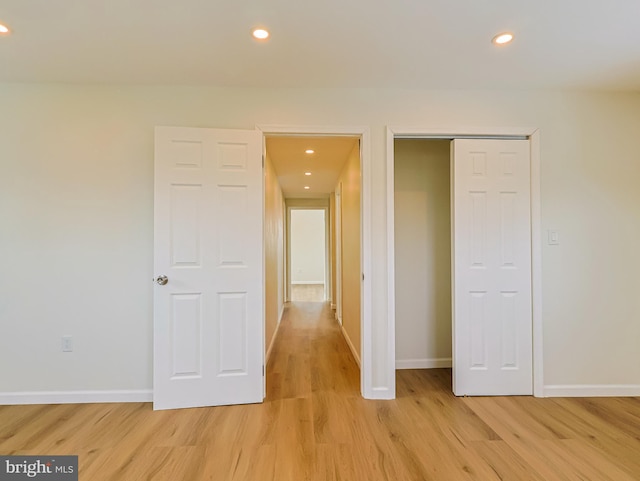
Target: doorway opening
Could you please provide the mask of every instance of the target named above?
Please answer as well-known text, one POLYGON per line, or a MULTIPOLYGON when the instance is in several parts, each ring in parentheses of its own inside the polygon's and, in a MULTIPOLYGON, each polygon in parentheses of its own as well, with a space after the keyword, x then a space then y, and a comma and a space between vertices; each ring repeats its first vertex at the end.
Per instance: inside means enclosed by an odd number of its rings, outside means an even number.
MULTIPOLYGON (((267 292, 266 306, 280 304, 286 309, 286 302, 327 302, 327 308, 335 311, 333 317, 341 320, 340 329, 357 364, 362 366, 363 286, 363 200, 361 135, 348 135, 273 133, 266 127, 265 140, 266 205, 274 205, 267 197, 280 196, 285 210, 283 221, 284 239, 283 271, 285 288, 280 299, 270 300, 267 292), (340 259, 342 253, 349 256, 349 265, 344 267, 340 259)), ((265 323, 266 362, 268 363, 284 310, 275 317, 267 311, 265 323)), ((265 209, 265 226, 272 225, 272 217, 279 217, 280 213, 265 209)), ((277 278, 265 271, 265 285, 269 286, 277 278)), ((265 247, 269 244, 270 231, 265 229, 265 247)), ((274 257, 266 248, 265 258, 274 257)))
POLYGON ((395 277, 396 321, 396 368, 401 369, 452 368, 451 250, 450 179, 450 140, 396 139, 395 143, 394 196, 395 277))
MULTIPOLYGON (((389 317, 394 330, 394 369, 453 368, 453 391, 463 385, 459 376, 457 385, 455 364, 468 366, 458 358, 463 347, 471 350, 471 370, 483 371, 480 365, 484 360, 482 340, 509 337, 514 341, 519 337, 503 325, 488 337, 478 334, 485 328, 478 328, 477 320, 482 320, 482 302, 476 302, 488 292, 476 287, 460 289, 461 282, 454 279, 467 277, 457 266, 467 265, 460 261, 460 255, 475 255, 479 244, 471 239, 479 234, 494 255, 511 255, 511 251, 503 249, 506 242, 513 246, 528 246, 529 286, 520 292, 529 292, 531 303, 528 308, 531 324, 524 330, 533 331, 533 339, 529 341, 529 349, 533 349, 533 355, 522 359, 533 364, 533 380, 528 383, 534 395, 540 395, 542 384, 541 355, 539 208, 539 135, 536 129, 497 129, 493 133, 469 129, 445 131, 440 130, 404 129, 400 132, 388 129, 387 171, 388 176, 389 301, 389 317), (485 185, 474 184, 478 178, 485 176, 483 149, 491 143, 507 142, 509 153, 499 152, 490 170, 500 172, 495 179, 502 186, 496 189, 497 211, 495 215, 485 211, 484 203, 474 203, 485 195, 485 185), (473 317, 472 334, 466 331, 467 340, 452 335, 451 320, 456 327, 453 313, 465 311, 473 317), (482 211, 495 220, 494 237, 480 224, 477 214, 482 211), (522 151, 527 163, 512 164, 511 149, 522 151), (515 218, 512 200, 517 198, 528 199, 515 218), (457 155, 463 151, 463 146, 472 146, 463 162, 457 155), (523 183, 505 185, 521 173, 523 183), (504 224, 507 218, 524 219, 517 224, 504 224), (469 169, 464 175, 457 166, 467 165, 469 169), (516 242, 515 232, 523 232, 525 236, 516 242), (474 299, 460 303, 465 294, 474 299), (412 315, 406 316, 408 308, 412 315)), ((497 295, 513 307, 513 298, 518 292, 501 287, 497 295)), ((502 361, 519 350, 505 349, 502 345, 502 361)), ((516 363, 512 367, 505 363, 507 370, 520 369, 516 363)), ((500 308, 497 317, 503 317, 506 311, 500 308)), ((459 322, 458 335, 463 331, 459 322)))
POLYGON ((326 236, 326 214, 325 209, 309 209, 292 208, 289 213, 290 279, 291 285, 290 289, 292 302, 324 302, 327 298, 328 262, 326 236))

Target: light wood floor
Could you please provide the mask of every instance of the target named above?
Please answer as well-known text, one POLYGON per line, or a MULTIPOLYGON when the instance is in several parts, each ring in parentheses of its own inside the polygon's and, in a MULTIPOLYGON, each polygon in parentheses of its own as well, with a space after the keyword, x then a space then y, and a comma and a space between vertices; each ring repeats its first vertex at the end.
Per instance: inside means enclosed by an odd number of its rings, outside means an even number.
POLYGON ((535 480, 542 481, 565 480, 617 481, 640 480, 640 398, 563 399, 537 399, 529 397, 455 398, 450 392, 450 370, 398 371, 398 398, 393 401, 366 401, 359 396, 359 371, 325 303, 300 303, 289 306, 268 369, 268 395, 264 404, 154 412, 149 404, 112 404, 0 407, 0 454, 79 454, 81 481, 198 480, 296 481, 313 480, 378 481, 535 480))
POLYGON ((291 302, 324 302, 324 284, 291 284, 291 302))

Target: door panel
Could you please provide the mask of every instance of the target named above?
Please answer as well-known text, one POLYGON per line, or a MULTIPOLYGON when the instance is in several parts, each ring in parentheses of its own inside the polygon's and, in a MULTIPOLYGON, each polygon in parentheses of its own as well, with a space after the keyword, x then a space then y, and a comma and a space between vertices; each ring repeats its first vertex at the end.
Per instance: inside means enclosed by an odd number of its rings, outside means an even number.
POLYGON ((259 132, 209 129, 158 127, 156 131, 155 158, 155 184, 154 267, 156 276, 167 275, 168 284, 154 286, 154 409, 262 402, 263 392, 262 195, 261 137, 259 132))
POLYGON ((453 256, 453 274, 454 394, 459 395, 503 395, 532 394, 532 319, 531 284, 530 158, 528 140, 464 140, 453 141, 452 161, 453 177, 452 201, 454 237, 453 256))

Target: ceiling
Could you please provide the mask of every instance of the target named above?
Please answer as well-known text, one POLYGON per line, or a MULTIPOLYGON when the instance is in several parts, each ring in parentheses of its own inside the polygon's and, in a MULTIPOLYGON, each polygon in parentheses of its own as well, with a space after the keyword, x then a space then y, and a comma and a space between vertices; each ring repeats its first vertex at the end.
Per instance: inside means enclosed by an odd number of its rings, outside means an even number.
POLYGON ((561 89, 571 88, 640 91, 640 0, 455 0, 325 0, 321 2, 302 0, 45 0, 1 0, 0 23, 6 23, 14 33, 0 37, 0 81, 127 84, 176 84, 254 87, 351 87, 446 89, 470 88, 561 89), (497 48, 489 42, 496 33, 510 29, 517 37, 511 45, 497 48), (251 39, 250 28, 261 24, 271 29, 271 40, 261 43, 251 39))
POLYGON ((266 142, 267 153, 272 163, 285 198, 314 198, 325 197, 334 191, 338 178, 350 154, 358 144, 358 139, 353 137, 338 137, 317 136, 313 137, 267 137, 266 142), (314 154, 305 154, 306 149, 314 149, 314 154), (310 172, 311 176, 306 176, 304 172, 310 172), (309 185, 310 189, 305 191, 304 187, 309 185))

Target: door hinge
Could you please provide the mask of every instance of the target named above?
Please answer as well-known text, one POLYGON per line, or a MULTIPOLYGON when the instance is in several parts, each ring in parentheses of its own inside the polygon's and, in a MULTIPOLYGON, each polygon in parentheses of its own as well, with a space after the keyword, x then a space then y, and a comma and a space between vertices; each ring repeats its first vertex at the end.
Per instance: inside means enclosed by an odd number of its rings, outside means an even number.
POLYGON ((264 378, 265 375, 265 367, 263 363, 262 368, 262 374, 264 378))

